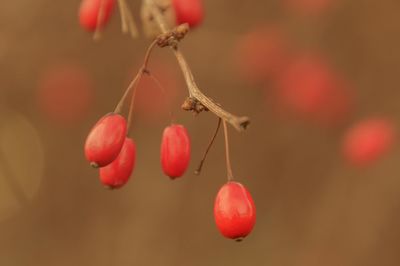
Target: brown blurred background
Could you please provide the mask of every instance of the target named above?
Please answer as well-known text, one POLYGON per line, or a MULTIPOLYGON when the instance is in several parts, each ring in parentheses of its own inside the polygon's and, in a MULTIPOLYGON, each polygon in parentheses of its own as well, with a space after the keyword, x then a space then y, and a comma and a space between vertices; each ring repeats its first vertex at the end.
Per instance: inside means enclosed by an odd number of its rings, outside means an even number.
MULTIPOLYGON (((251 235, 241 243, 225 239, 219 233, 213 221, 213 201, 218 190, 226 180, 223 140, 221 133, 200 176, 192 175, 217 123, 213 114, 203 113, 197 118, 178 109, 187 92, 174 58, 168 49, 159 50, 153 55, 150 66, 159 69, 169 87, 176 89, 171 100, 178 121, 186 125, 192 138, 192 158, 190 170, 183 178, 173 181, 163 175, 159 163, 160 134, 169 121, 164 112, 149 115, 144 103, 135 118, 132 135, 137 144, 137 165, 131 180, 124 188, 114 191, 105 190, 83 156, 83 144, 88 132, 97 119, 114 108, 122 94, 133 71, 137 70, 149 41, 142 38, 133 41, 120 33, 119 16, 117 12, 106 29, 100 42, 93 42, 91 36, 79 27, 77 16, 79 1, 15 0, 2 3, 0 12, 0 265, 8 266, 21 265, 119 265, 259 265, 294 266, 399 265, 400 221, 399 147, 395 147, 388 156, 366 169, 353 168, 344 162, 340 151, 341 139, 346 128, 359 119, 372 115, 384 115, 396 121, 400 118, 398 75, 400 67, 400 27, 399 18, 400 2, 392 0, 372 1, 337 0, 332 7, 318 15, 303 14, 287 8, 282 0, 258 1, 205 1, 206 17, 203 25, 189 34, 181 46, 203 91, 233 113, 249 115, 253 121, 247 132, 240 134, 231 129, 231 150, 235 176, 250 189, 257 207, 257 223, 251 235), (232 59, 238 37, 260 24, 279 24, 298 49, 315 50, 324 55, 352 86, 356 98, 355 109, 340 126, 322 127, 303 121, 276 116, 268 106, 265 93, 269 85, 253 85, 238 76, 232 59)), ((129 1, 137 19, 140 1, 129 1)))

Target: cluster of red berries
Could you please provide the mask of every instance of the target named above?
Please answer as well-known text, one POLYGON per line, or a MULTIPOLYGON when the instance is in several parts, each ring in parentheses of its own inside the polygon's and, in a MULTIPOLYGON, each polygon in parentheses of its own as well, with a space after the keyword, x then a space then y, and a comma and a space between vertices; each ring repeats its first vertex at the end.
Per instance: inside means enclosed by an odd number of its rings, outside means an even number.
MULTIPOLYGON (((86 30, 90 32, 94 32, 98 28, 102 29, 109 21, 110 19, 116 4, 116 0, 82 0, 78 13, 80 25, 86 30)), ((175 22, 177 26, 184 23, 188 23, 191 28, 198 26, 203 21, 204 15, 204 11, 203 7, 202 0, 172 0, 171 5, 175 15, 175 22)))
POLYGON ((85 147, 85 155, 87 159, 93 167, 98 168, 100 167, 100 179, 103 184, 111 188, 117 188, 123 186, 128 180, 131 175, 135 165, 136 153, 136 149, 134 141, 131 138, 127 137, 127 123, 124 117, 118 114, 110 113, 101 118, 95 125, 90 132, 86 140, 85 147))
MULTIPOLYGON (((293 42, 289 40, 283 29, 276 25, 259 26, 239 38, 234 53, 239 73, 245 80, 264 88, 269 107, 273 107, 276 112, 281 116, 300 119, 324 127, 334 127, 342 124, 350 119, 356 109, 356 97, 353 86, 341 75, 335 69, 325 57, 315 52, 304 52, 292 46, 293 42)), ((394 122, 384 117, 370 117, 357 122, 344 133, 340 149, 345 161, 353 166, 360 167, 371 166, 390 151, 394 144, 396 135, 394 122)), ((310 0, 309 4, 326 3, 330 1, 310 0)), ((298 3, 304 3, 307 1, 289 0, 298 3)))
MULTIPOLYGON (((84 149, 86 158, 94 168, 100 168, 100 180, 106 186, 112 188, 118 188, 127 183, 134 169, 136 156, 136 146, 134 140, 127 136, 127 124, 126 120, 121 114, 111 113, 102 117, 94 126, 90 132, 86 140, 84 149)), ((190 159, 190 141, 188 133, 185 127, 181 125, 172 125, 164 129, 161 147, 161 162, 164 173, 171 178, 174 179, 183 175, 188 167, 190 159)))
MULTIPOLYGON (((84 148, 86 158, 94 168, 99 168, 100 180, 102 184, 110 188, 119 188, 127 183, 135 167, 136 151, 135 141, 127 136, 127 123, 125 119, 121 114, 111 113, 102 117, 94 126, 91 130, 86 140, 84 148)), ((229 181, 218 192, 215 202, 214 211, 215 221, 219 230, 225 237, 233 239, 240 240, 249 234, 254 226, 256 217, 255 214, 255 206, 252 197, 246 188, 241 183, 229 181)), ((163 172, 172 179, 180 177, 186 172, 190 161, 191 147, 189 135, 186 129, 183 125, 174 124, 165 128, 162 136, 161 147, 161 164, 163 172)))
MULTIPOLYGON (((128 124, 124 117, 118 113, 110 113, 100 119, 91 130, 86 140, 84 149, 86 158, 92 166, 99 169, 100 180, 103 185, 110 188, 119 188, 127 183, 135 167, 136 151, 135 142, 128 135, 128 124)), ((215 199, 214 214, 216 225, 223 236, 240 241, 252 231, 256 218, 256 212, 254 202, 248 190, 239 182, 228 181, 219 191, 215 199)), ((161 166, 164 174, 173 179, 183 176, 189 165, 191 153, 191 147, 189 135, 184 125, 172 124, 164 129, 161 142, 161 166)), ((116 4, 115 0, 83 0, 79 12, 80 23, 83 28, 92 32, 105 26, 109 20, 116 4)), ((171 0, 176 24, 188 23, 190 27, 195 27, 203 21, 204 13, 201 0, 171 0)))

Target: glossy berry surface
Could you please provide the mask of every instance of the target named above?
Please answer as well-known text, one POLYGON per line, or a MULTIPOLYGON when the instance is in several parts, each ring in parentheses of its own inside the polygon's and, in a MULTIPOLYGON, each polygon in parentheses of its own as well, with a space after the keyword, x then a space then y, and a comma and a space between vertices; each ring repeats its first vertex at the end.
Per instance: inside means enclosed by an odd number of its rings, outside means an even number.
POLYGON ((172 0, 172 3, 176 18, 176 24, 179 25, 184 23, 188 23, 191 28, 198 26, 203 20, 204 16, 204 12, 202 0, 172 0))
POLYGON ((395 130, 392 122, 383 118, 370 118, 360 122, 349 129, 345 136, 343 143, 343 152, 347 161, 352 164, 358 166, 367 166, 384 156, 390 149, 393 145, 395 138, 395 130))
POLYGON ((131 138, 126 138, 122 148, 117 158, 113 162, 108 165, 104 167, 100 168, 100 179, 102 184, 110 188, 119 188, 127 183, 132 173, 135 166, 136 156, 136 146, 134 142, 131 138))
POLYGON ((173 179, 182 176, 185 172, 189 164, 190 158, 190 153, 191 149, 190 140, 188 133, 186 129, 183 125, 175 125, 177 124, 166 127, 163 133, 161 147, 161 163, 163 171, 166 175, 173 179))
POLYGON ((115 6, 116 0, 82 0, 79 10, 79 21, 81 26, 86 30, 90 32, 95 31, 99 21, 99 27, 102 28, 107 24, 110 18, 112 13, 115 6), (102 4, 102 13, 101 18, 99 18, 101 7, 102 4))
POLYGON ((219 191, 215 199, 214 212, 214 216, 217 227, 223 236, 240 241, 250 233, 255 225, 256 217, 256 212, 255 205, 251 196, 247 189, 240 183, 231 181, 225 184, 219 191))
POLYGON ((94 126, 91 130, 86 140, 84 148, 86 158, 90 162, 93 167, 103 167, 109 164, 116 159, 120 152, 124 143, 127 132, 127 124, 125 118, 118 114, 111 113, 106 115, 99 120, 94 126))

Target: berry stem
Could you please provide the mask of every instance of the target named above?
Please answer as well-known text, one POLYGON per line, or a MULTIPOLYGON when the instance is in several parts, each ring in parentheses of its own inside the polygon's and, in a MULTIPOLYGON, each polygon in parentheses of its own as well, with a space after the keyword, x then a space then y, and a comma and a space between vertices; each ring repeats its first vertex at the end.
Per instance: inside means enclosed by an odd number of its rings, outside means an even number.
POLYGON ((122 32, 124 33, 128 33, 129 32, 132 38, 136 38, 138 36, 138 32, 137 27, 134 21, 132 13, 131 13, 127 3, 126 0, 118 0, 118 4, 120 9, 121 17, 122 32))
POLYGON ((118 4, 120 12, 121 20, 121 29, 123 33, 127 33, 129 30, 126 15, 126 9, 124 7, 124 0, 118 0, 118 4))
POLYGON ((104 6, 105 0, 101 0, 100 3, 99 11, 97 17, 96 27, 95 32, 93 36, 94 41, 95 40, 99 40, 101 37, 101 23, 104 17, 104 6))
MULTIPOLYGON (((190 97, 194 98, 211 111, 217 116, 231 124, 236 130, 241 131, 245 130, 250 122, 249 118, 244 116, 240 117, 234 115, 228 112, 205 95, 201 91, 196 84, 193 75, 189 66, 184 56, 180 50, 179 51, 178 42, 170 42, 174 44, 169 45, 173 51, 174 54, 178 62, 185 79, 188 89, 190 97)), ((169 31, 165 18, 159 8, 153 0, 144 0, 144 3, 148 6, 151 13, 155 21, 163 34, 167 34, 169 31)))
POLYGON ((222 119, 220 118, 219 117, 217 127, 212 137, 211 141, 210 141, 206 150, 200 163, 198 167, 194 173, 197 175, 199 175, 201 172, 203 165, 208 154, 214 142, 219 131, 222 119))
POLYGON ((168 106, 169 114, 171 122, 172 124, 175 119, 174 118, 174 117, 172 109, 170 100, 167 98, 167 94, 165 89, 161 82, 160 81, 153 73, 148 70, 145 73, 148 75, 160 90, 162 95, 168 106))
POLYGON ((233 171, 232 170, 230 158, 229 145, 228 132, 227 125, 225 120, 223 120, 224 133, 225 141, 225 147, 226 159, 227 175, 228 181, 232 181, 234 179, 233 175, 233 171))
POLYGON ((122 109, 127 97, 131 91, 135 84, 139 82, 141 78, 145 71, 146 71, 150 55, 157 43, 157 40, 154 40, 148 48, 145 55, 143 64, 136 75, 130 83, 124 94, 118 103, 114 111, 114 113, 121 113, 122 109))
POLYGON ((132 120, 134 106, 137 90, 138 85, 142 76, 144 72, 143 68, 141 68, 141 70, 132 82, 131 82, 133 89, 131 100, 129 108, 128 118, 127 123, 128 126, 127 131, 127 135, 129 136, 132 120))

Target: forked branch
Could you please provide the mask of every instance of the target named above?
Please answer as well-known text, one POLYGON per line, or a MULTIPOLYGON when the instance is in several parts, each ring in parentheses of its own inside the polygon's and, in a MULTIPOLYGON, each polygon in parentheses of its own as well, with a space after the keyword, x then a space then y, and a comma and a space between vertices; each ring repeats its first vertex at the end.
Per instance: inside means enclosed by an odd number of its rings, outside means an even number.
MULTIPOLYGON (((241 131, 245 130, 250 123, 250 119, 245 116, 237 116, 232 114, 225 110, 211 99, 204 94, 198 87, 194 79, 193 75, 189 66, 183 54, 179 49, 178 40, 174 43, 168 45, 173 51, 176 58, 184 76, 188 88, 189 94, 189 99, 193 102, 197 102, 204 106, 203 110, 208 110, 212 112, 217 116, 223 120, 231 124, 236 130, 241 131)), ((166 21, 163 14, 160 9, 154 1, 155 0, 143 0, 145 5, 146 5, 150 11, 152 18, 158 26, 162 34, 167 35, 171 32, 167 25, 166 21)), ((190 111, 196 111, 195 109, 190 111)))

